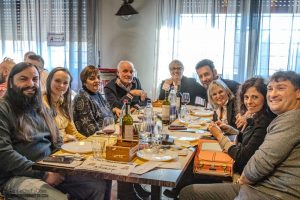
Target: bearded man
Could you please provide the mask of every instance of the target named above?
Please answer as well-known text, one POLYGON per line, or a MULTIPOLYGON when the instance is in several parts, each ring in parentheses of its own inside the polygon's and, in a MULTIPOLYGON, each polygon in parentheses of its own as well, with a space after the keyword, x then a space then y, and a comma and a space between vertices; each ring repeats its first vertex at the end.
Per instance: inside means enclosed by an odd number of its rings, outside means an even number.
POLYGON ((40 75, 36 66, 29 63, 22 62, 15 65, 12 69, 8 79, 8 90, 4 97, 0 101, 0 159, 2 163, 0 166, 0 191, 4 194, 7 199, 40 199, 44 198, 49 199, 104 199, 105 184, 104 181, 84 177, 65 175, 52 172, 45 172, 37 170, 33 170, 32 166, 35 162, 43 159, 61 147, 62 140, 52 118, 45 109, 42 103, 40 85, 40 75))

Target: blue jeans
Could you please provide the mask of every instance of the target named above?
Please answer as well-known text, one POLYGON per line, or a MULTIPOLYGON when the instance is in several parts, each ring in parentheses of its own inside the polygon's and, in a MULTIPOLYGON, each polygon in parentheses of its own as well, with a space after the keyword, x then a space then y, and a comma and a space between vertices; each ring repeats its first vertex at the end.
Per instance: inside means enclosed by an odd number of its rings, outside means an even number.
POLYGON ((28 177, 13 177, 5 184, 3 192, 7 199, 21 199, 32 200, 36 199, 43 200, 65 200, 69 199, 76 200, 100 200, 104 199, 106 184, 105 180, 98 180, 93 178, 80 176, 71 176, 65 175, 65 180, 60 184, 54 187, 51 186, 42 180, 28 177))

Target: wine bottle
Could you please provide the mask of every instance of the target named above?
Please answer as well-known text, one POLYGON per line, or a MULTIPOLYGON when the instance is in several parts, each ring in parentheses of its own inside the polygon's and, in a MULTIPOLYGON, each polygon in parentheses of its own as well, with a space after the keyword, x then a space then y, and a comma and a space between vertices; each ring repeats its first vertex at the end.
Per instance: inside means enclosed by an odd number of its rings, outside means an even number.
POLYGON ((119 138, 122 139, 123 135, 122 136, 123 132, 123 121, 122 121, 125 114, 126 114, 125 110, 126 112, 126 105, 128 102, 128 100, 126 99, 123 100, 123 105, 121 109, 121 112, 119 118, 119 128, 120 126, 119 134, 119 138))
POLYGON ((130 106, 127 102, 126 104, 125 115, 123 116, 122 121, 122 139, 134 140, 133 139, 134 134, 133 119, 130 114, 130 106))
POLYGON ((215 122, 219 121, 218 120, 218 116, 215 110, 213 113, 213 117, 212 121, 215 122))
POLYGON ((162 104, 162 123, 165 124, 169 124, 170 120, 169 122, 170 112, 170 101, 168 99, 168 91, 165 91, 165 99, 162 104))

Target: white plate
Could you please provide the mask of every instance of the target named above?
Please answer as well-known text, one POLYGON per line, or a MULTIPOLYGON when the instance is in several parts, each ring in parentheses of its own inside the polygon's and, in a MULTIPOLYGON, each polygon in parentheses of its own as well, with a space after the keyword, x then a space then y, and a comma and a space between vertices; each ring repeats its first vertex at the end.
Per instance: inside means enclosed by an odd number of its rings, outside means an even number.
POLYGON ((201 117, 206 117, 213 116, 213 111, 209 110, 199 110, 201 111, 198 110, 194 112, 192 112, 193 115, 201 117))
POLYGON ((62 147, 63 150, 73 153, 88 153, 92 152, 91 142, 86 142, 81 141, 77 142, 72 142, 63 144, 62 147))
POLYGON ((189 141, 195 141, 199 139, 201 137, 178 137, 180 138, 176 138, 176 140, 189 141))
POLYGON ((195 141, 199 139, 201 137, 199 135, 191 136, 193 137, 187 136, 177 136, 171 135, 170 137, 174 139, 174 140, 185 141, 195 141))
POLYGON ((154 153, 148 150, 141 150, 137 152, 137 156, 140 158, 147 160, 154 161, 167 161, 172 160, 178 158, 178 154, 176 152, 167 150, 159 153, 154 153))
POLYGON ((187 141, 195 141, 199 139, 200 137, 200 135, 196 133, 184 132, 171 132, 173 133, 169 133, 169 137, 173 138, 174 140, 187 141))

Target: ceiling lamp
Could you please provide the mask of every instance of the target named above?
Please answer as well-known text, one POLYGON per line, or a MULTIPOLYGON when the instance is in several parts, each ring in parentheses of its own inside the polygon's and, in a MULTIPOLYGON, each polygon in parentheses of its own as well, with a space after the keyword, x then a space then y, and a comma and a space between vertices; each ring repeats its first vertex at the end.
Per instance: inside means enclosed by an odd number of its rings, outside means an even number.
POLYGON ((122 5, 115 15, 120 16, 124 19, 127 20, 129 20, 130 17, 135 14, 138 14, 138 12, 129 4, 133 3, 134 0, 123 0, 123 4, 122 5))

